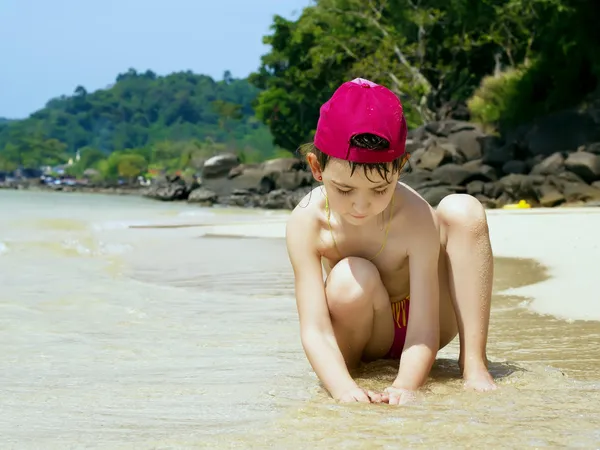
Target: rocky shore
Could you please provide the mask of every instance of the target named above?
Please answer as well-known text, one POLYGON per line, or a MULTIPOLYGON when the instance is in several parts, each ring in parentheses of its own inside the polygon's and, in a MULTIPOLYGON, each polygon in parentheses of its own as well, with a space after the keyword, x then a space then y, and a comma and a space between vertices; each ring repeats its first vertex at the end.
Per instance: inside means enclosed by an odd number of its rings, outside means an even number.
MULTIPOLYGON (((587 112, 565 111, 542 119, 531 125, 517 130, 502 138, 485 133, 477 124, 456 120, 446 120, 430 123, 410 132, 406 147, 412 158, 399 179, 415 189, 433 206, 451 193, 465 193, 475 196, 488 208, 498 208, 524 200, 534 207, 552 207, 576 205, 600 205, 600 115, 587 112)), ((36 188, 50 190, 93 192, 126 195, 140 195, 162 201, 183 201, 205 206, 218 204, 254 208, 279 209, 292 209, 316 184, 311 174, 300 159, 291 157, 272 160, 257 164, 242 164, 235 154, 221 154, 208 159, 204 164, 200 177, 190 180, 174 177, 154 180, 150 186, 41 186, 37 184, 9 186, 15 188, 36 188)))
MULTIPOLYGON (((430 123, 410 132, 407 145, 411 157, 409 166, 401 176, 401 180, 418 191, 434 207, 447 195, 454 193, 465 193, 475 196, 488 208, 498 208, 524 200, 534 207, 551 207, 575 205, 600 205, 600 126, 592 115, 568 110, 545 118, 532 125, 515 131, 503 139, 486 133, 477 125, 465 121, 447 120, 430 123)), ((165 201, 179 200, 206 205, 218 204, 275 209, 292 209, 316 184, 300 159, 286 158, 250 165, 241 164, 235 155, 225 154, 206 160, 201 179, 189 184, 181 179, 166 179, 147 188, 142 195, 165 201)))

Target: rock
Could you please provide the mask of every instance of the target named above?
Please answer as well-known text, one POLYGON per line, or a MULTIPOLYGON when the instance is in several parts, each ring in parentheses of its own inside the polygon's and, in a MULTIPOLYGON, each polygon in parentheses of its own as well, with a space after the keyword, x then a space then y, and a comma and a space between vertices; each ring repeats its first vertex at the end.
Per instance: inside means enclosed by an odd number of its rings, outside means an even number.
POLYGON ((535 188, 536 194, 538 198, 540 205, 544 207, 552 207, 557 206, 565 202, 566 198, 554 185, 547 183, 535 188))
POLYGON ((464 152, 459 149, 456 145, 450 142, 446 142, 442 141, 437 144, 444 149, 452 157, 451 162, 459 164, 464 164, 467 160, 464 155, 464 152))
POLYGON ((499 183, 495 182, 486 182, 488 183, 484 183, 483 190, 483 194, 488 197, 492 199, 497 199, 502 194, 504 190, 503 186, 499 183))
POLYGON ((482 194, 477 194, 473 196, 482 203, 482 205, 486 208, 494 209, 497 206, 495 201, 492 199, 482 194))
POLYGON ((498 142, 497 140, 488 140, 486 145, 483 146, 482 153, 482 162, 487 165, 500 168, 509 161, 516 159, 517 151, 517 147, 513 144, 509 144, 501 146, 497 146, 498 142))
POLYGON ((439 121, 431 122, 424 126, 425 131, 439 137, 448 137, 453 134, 458 133, 462 131, 480 130, 480 126, 474 123, 462 121, 454 120, 443 120, 439 121))
POLYGON ((585 183, 585 181, 580 177, 574 173, 573 172, 565 171, 551 176, 549 177, 555 178, 558 182, 563 184, 567 182, 578 183, 585 183))
POLYGON ((582 183, 565 183, 563 194, 568 202, 581 202, 600 201, 600 190, 592 186, 582 183))
POLYGON ((432 172, 432 178, 440 181, 445 184, 462 186, 473 180, 492 181, 489 177, 477 169, 473 169, 455 164, 448 164, 439 167, 432 172))
POLYGON ((417 143, 421 143, 427 138, 428 134, 427 130, 425 125, 423 125, 419 127, 414 129, 409 130, 407 134, 407 143, 409 139, 414 146, 417 143))
POLYGON ((565 165, 566 169, 582 178, 585 182, 589 183, 600 180, 600 156, 586 152, 575 152, 570 154, 565 161, 565 165))
POLYGON ((261 207, 268 209, 286 209, 289 192, 283 189, 278 189, 272 191, 268 193, 266 197, 261 203, 261 207))
POLYGON ((407 138, 406 143, 406 150, 411 156, 414 152, 422 147, 422 141, 411 138, 407 138))
POLYGON ((595 154, 600 156, 600 142, 597 142, 582 146, 577 150, 595 154))
POLYGON ((438 145, 433 145, 426 149, 417 164, 417 166, 421 169, 432 171, 444 163, 452 161, 452 154, 446 149, 438 145))
POLYGON ((142 196, 162 201, 171 201, 186 200, 188 197, 190 192, 198 186, 193 182, 189 184, 179 176, 167 177, 155 180, 150 186, 143 190, 142 196))
POLYGON ((491 166, 484 164, 480 158, 479 160, 475 160, 467 162, 462 166, 470 170, 479 172, 487 179, 494 181, 498 180, 498 176, 495 169, 491 166))
POLYGON ((530 157, 526 158, 524 162, 526 163, 527 171, 527 173, 530 173, 536 165, 540 164, 545 158, 543 155, 537 155, 530 157))
POLYGON ((311 172, 305 170, 303 162, 296 158, 278 158, 258 164, 241 164, 231 168, 225 173, 221 171, 219 176, 204 177, 203 186, 215 192, 218 197, 229 197, 235 190, 250 189, 262 194, 267 194, 275 189, 294 190, 306 186, 311 186, 314 182, 311 172))
POLYGON ((232 169, 240 164, 240 161, 237 155, 228 153, 218 155, 214 156, 205 161, 202 170, 202 178, 203 180, 227 176, 232 169))
POLYGON ((293 210, 304 197, 312 191, 312 187, 304 187, 293 191, 282 189, 276 189, 266 194, 262 194, 249 190, 237 190, 229 196, 219 198, 219 203, 226 205, 251 208, 258 207, 268 209, 282 209, 293 210))
MULTIPOLYGON (((529 175, 519 174, 511 174, 501 178, 498 182, 501 187, 502 185, 503 194, 507 194, 511 201, 520 200, 524 199, 525 200, 532 201, 537 203, 537 197, 534 186, 536 179, 529 175)), ((543 182, 543 177, 541 181, 543 182)))
POLYGON ((466 187, 466 192, 471 195, 475 196, 479 194, 484 194, 485 182, 484 182, 480 180, 475 180, 470 182, 469 182, 466 187))
POLYGON ((524 161, 516 160, 512 160, 505 163, 502 167, 502 171, 506 174, 524 174, 528 172, 527 167, 527 163, 524 161))
POLYGON ((240 164, 234 167, 228 172, 227 177, 227 178, 232 179, 244 173, 244 171, 249 170, 258 169, 260 168, 260 164, 256 163, 254 164, 240 164))
POLYGON ((212 205, 216 203, 218 198, 216 194, 208 189, 201 187, 199 187, 190 192, 187 201, 191 203, 196 203, 206 205, 212 205))
POLYGON ((534 174, 543 175, 549 175, 564 171, 565 167, 565 160, 561 153, 557 152, 542 160, 541 162, 537 164, 532 168, 530 173, 534 174))
POLYGON ((480 131, 474 128, 472 129, 463 129, 457 132, 453 132, 448 138, 450 142, 456 146, 464 157, 465 161, 469 161, 482 158, 483 153, 482 152, 482 145, 480 140, 484 138, 485 135, 480 131))
POLYGON ((277 158, 265 161, 262 165, 263 170, 267 173, 275 173, 295 171, 300 171, 304 170, 304 163, 300 159, 296 158, 277 158))
POLYGON ((426 188, 418 193, 433 207, 437 206, 441 201, 442 199, 451 194, 457 192, 448 186, 438 186, 434 187, 426 188))
MULTIPOLYGON (((400 177, 400 181, 406 184, 412 188, 418 191, 421 187, 427 183, 432 183, 431 172, 426 171, 417 169, 412 171, 403 173, 400 177)), ((440 180, 436 180, 437 185, 441 184, 440 180)))
POLYGON ((471 116, 470 112, 466 104, 455 101, 450 101, 443 104, 438 110, 437 115, 445 120, 452 119, 459 121, 466 121, 470 120, 471 116))
POLYGON ((409 165, 412 167, 418 167, 421 160, 425 154, 426 152, 426 148, 424 147, 420 147, 410 154, 409 165))

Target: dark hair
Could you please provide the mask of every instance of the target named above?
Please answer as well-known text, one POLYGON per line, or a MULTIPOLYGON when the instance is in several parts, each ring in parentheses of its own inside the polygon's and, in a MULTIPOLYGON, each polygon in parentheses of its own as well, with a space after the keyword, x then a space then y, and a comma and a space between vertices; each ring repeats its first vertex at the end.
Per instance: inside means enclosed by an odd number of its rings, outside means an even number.
MULTIPOLYGON (((369 174, 374 171, 378 173, 382 178, 391 183, 391 180, 387 177, 400 172, 408 159, 408 154, 405 154, 389 163, 360 163, 347 161, 351 168, 351 174, 353 174, 357 168, 363 168, 366 177, 370 180, 369 174)), ((378 136, 373 134, 366 133, 353 136, 351 140, 351 145, 357 147, 375 151, 388 149, 390 144, 387 140, 378 136)), ((323 171, 331 157, 321 151, 311 142, 300 147, 299 152, 306 158, 310 153, 314 153, 323 171)))

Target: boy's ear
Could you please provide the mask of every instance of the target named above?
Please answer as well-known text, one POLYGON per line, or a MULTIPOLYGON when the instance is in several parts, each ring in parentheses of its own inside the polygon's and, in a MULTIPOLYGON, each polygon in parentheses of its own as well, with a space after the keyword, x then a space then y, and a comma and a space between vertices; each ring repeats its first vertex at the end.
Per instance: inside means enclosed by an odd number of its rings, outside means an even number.
POLYGON ((315 154, 313 153, 308 153, 306 157, 307 162, 310 168, 314 178, 318 181, 322 181, 322 170, 320 165, 315 154))

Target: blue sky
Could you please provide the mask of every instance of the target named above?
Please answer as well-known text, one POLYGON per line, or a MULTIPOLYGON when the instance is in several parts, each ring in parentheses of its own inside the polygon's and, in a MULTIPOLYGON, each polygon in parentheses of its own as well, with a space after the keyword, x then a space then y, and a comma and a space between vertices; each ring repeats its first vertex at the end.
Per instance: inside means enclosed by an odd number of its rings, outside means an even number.
POLYGON ((160 75, 183 70, 190 70, 220 79, 225 70, 231 70, 233 77, 245 77, 259 66, 260 56, 269 50, 262 42, 262 36, 268 33, 274 15, 278 14, 289 18, 296 17, 312 0, 18 0, 0 0, 0 117, 22 118, 43 107, 50 98, 71 94, 78 84, 90 91, 105 87, 113 82, 118 73, 125 72, 131 67, 139 71, 150 69, 160 75))

